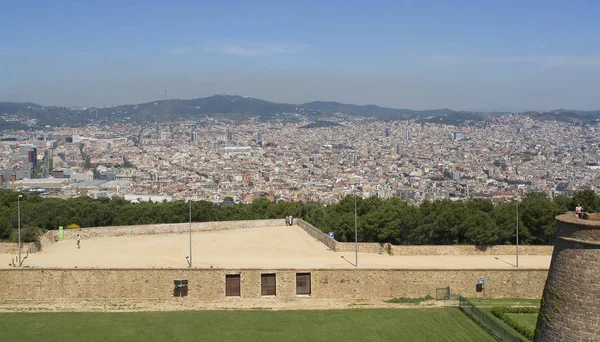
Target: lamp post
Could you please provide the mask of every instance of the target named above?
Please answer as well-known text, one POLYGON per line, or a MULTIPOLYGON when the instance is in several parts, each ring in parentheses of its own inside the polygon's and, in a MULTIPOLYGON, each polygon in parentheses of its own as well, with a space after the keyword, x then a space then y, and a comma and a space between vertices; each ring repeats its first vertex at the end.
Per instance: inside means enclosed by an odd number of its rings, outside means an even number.
POLYGON ((17 197, 18 203, 18 258, 19 268, 21 265, 21 229, 20 210, 20 201, 22 197, 22 195, 18 195, 17 197))
POLYGON ((516 206, 516 267, 518 267, 519 263, 519 216, 518 212, 519 206, 519 198, 517 197, 515 198, 516 206))
POLYGON ((354 191, 354 208, 355 228, 355 267, 358 267, 358 248, 357 229, 357 209, 356 198, 356 194, 354 191))
POLYGON ((192 265, 192 202, 190 198, 189 201, 189 249, 190 247, 189 256, 189 266, 191 269, 192 265))

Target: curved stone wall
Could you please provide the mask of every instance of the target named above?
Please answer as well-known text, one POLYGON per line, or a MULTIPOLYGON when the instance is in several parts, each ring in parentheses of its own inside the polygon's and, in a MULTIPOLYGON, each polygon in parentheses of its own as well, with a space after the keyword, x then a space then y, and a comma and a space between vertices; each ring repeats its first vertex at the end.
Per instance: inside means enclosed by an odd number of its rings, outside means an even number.
POLYGON ((586 219, 580 219, 573 213, 556 216, 557 224, 557 238, 543 295, 541 308, 537 323, 535 341, 600 341, 600 214, 592 214, 586 219))

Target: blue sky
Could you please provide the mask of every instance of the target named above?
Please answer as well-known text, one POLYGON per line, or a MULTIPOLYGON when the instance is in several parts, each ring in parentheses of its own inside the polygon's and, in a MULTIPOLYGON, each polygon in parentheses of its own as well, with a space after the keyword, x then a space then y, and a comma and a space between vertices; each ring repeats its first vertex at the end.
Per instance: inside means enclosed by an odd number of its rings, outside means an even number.
POLYGON ((244 95, 275 101, 298 103, 316 100, 329 100, 361 104, 371 103, 398 108, 427 109, 445 107, 455 109, 553 109, 557 108, 600 109, 599 85, 600 73, 600 2, 592 1, 342 1, 144 1, 56 1, 4 2, 0 17, 0 101, 29 101, 47 105, 101 105, 145 102, 162 98, 165 81, 169 98, 195 98, 220 93, 244 95))

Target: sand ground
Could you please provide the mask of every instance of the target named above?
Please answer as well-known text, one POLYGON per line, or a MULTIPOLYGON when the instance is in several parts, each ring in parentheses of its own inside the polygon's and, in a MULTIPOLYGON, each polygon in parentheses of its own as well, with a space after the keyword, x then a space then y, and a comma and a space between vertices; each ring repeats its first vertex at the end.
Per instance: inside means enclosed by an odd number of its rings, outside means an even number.
MULTIPOLYGON (((206 232, 196 232, 192 234, 192 258, 193 268, 354 268, 355 252, 334 252, 296 226, 281 226, 206 232)), ((24 266, 41 268, 184 268, 188 266, 186 259, 190 252, 189 234, 166 234, 107 237, 101 237, 82 241, 80 250, 76 248, 76 241, 72 240, 61 241, 45 247, 42 251, 31 255, 24 262, 24 266)), ((515 255, 490 256, 486 255, 438 256, 394 256, 360 252, 358 256, 359 268, 420 269, 514 269, 515 255)), ((532 269, 548 269, 552 255, 542 256, 520 255, 518 267, 532 269)), ((0 268, 8 268, 15 255, 0 254, 0 268)))

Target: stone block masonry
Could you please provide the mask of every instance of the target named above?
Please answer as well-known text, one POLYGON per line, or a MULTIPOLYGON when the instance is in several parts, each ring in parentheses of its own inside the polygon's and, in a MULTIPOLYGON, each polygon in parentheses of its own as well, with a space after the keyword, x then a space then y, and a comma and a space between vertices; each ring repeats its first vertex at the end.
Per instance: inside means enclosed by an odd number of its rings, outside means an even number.
MULTIPOLYGON (((384 254, 389 254, 395 256, 438 255, 511 255, 516 253, 516 246, 507 245, 493 246, 453 245, 394 245, 387 243, 372 243, 358 242, 358 251, 362 252, 384 254)), ((337 241, 310 224, 298 218, 295 223, 313 237, 324 244, 331 250, 338 252, 354 252, 356 247, 354 242, 341 242, 337 241)), ((551 255, 554 246, 537 246, 523 245, 519 247, 519 255, 551 255)))
MULTIPOLYGON (((189 223, 176 223, 172 224, 161 224, 141 225, 119 226, 110 226, 75 229, 64 229, 64 240, 75 240, 80 233, 82 239, 90 239, 96 237, 161 234, 185 233, 189 232, 189 223)), ((266 220, 221 221, 213 222, 192 222, 192 232, 226 230, 250 228, 271 227, 283 225, 282 219, 268 219, 266 220)), ((42 247, 53 243, 57 238, 58 234, 58 230, 52 230, 44 234, 40 240, 42 247)))
POLYGON ((453 270, 355 269, 147 269, 0 269, 0 299, 10 300, 111 299, 164 299, 173 298, 174 280, 185 279, 189 281, 188 298, 204 300, 236 300, 225 296, 225 275, 230 274, 240 274, 241 298, 261 298, 261 274, 276 273, 276 297, 282 299, 303 298, 307 300, 330 299, 354 299, 383 300, 396 297, 411 298, 430 296, 435 297, 436 288, 450 286, 453 293, 469 297, 483 296, 491 298, 537 298, 541 296, 547 271, 522 269, 502 270, 453 270), (296 273, 311 273, 311 294, 307 296, 296 296, 296 273), (475 292, 476 283, 481 277, 486 281, 484 294, 475 292))
POLYGON ((537 323, 535 341, 544 342, 551 341, 600 341, 600 214, 590 214, 588 219, 579 219, 574 213, 557 216, 557 240, 543 294, 541 307, 537 323))
MULTIPOLYGON (((18 243, 0 243, 0 254, 17 254, 18 252, 18 243)), ((38 251, 38 249, 35 243, 22 243, 22 253, 34 253, 38 251)))

